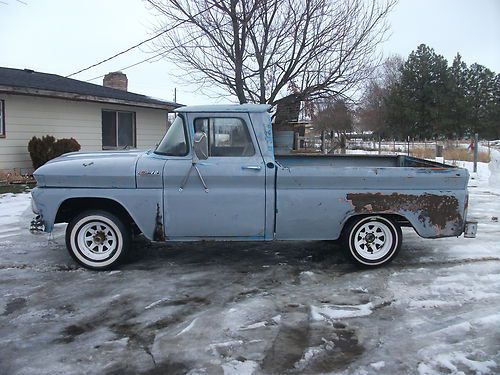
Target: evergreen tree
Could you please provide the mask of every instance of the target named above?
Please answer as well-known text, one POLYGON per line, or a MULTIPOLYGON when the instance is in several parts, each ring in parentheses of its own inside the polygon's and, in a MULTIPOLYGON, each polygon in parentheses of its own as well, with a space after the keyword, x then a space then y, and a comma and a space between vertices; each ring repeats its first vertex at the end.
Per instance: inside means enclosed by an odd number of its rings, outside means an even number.
POLYGON ((376 131, 380 135, 404 139, 408 136, 418 139, 441 137, 451 138, 470 137, 477 132, 481 138, 500 139, 500 75, 477 63, 468 67, 458 52, 449 68, 446 60, 431 48, 423 44, 412 52, 404 63, 393 64, 388 80, 387 71, 381 70, 378 78, 373 80, 366 88, 358 113, 362 127, 376 131))
POLYGON ((432 138, 442 133, 442 124, 447 117, 450 104, 448 96, 451 84, 450 76, 446 59, 440 55, 436 54, 433 49, 422 43, 416 50, 412 52, 403 67, 399 87, 396 91, 403 102, 402 114, 404 119, 407 135, 419 139, 432 138))
POLYGON ((470 133, 486 133, 495 125, 495 107, 496 97, 495 99, 496 79, 495 74, 484 66, 475 63, 470 66, 467 77, 467 91, 468 113, 467 119, 470 133))
POLYGON ((449 138, 461 138, 468 129, 468 114, 470 111, 469 102, 467 98, 468 77, 469 73, 466 63, 462 61, 461 55, 457 53, 450 68, 450 75, 451 81, 449 95, 449 102, 448 117, 442 127, 445 136, 449 138))
POLYGON ((496 75, 494 82, 494 101, 490 113, 492 117, 491 120, 490 125, 486 134, 484 135, 490 139, 500 139, 500 73, 496 75))

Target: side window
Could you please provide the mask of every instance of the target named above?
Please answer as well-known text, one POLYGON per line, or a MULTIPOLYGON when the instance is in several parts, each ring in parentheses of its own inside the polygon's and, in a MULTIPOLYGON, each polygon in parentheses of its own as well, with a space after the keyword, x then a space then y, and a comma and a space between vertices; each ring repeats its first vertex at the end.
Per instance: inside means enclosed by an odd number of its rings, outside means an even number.
POLYGON ((244 121, 238 118, 214 118, 199 118, 194 120, 194 128, 195 132, 205 132, 208 138, 209 156, 226 157, 254 156, 255 152, 254 146, 247 126, 244 121))
POLYGON ((102 143, 103 149, 132 148, 136 147, 135 130, 135 113, 133 112, 116 111, 102 110, 102 143))

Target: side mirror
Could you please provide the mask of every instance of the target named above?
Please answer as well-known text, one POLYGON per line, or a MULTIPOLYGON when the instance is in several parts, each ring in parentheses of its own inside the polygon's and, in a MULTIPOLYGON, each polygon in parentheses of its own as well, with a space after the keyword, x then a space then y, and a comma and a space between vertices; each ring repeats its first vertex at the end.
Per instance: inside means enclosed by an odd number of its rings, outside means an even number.
POLYGON ((194 134, 194 140, 193 145, 194 153, 197 159, 200 160, 206 160, 208 157, 208 140, 207 136, 205 132, 198 132, 194 134))

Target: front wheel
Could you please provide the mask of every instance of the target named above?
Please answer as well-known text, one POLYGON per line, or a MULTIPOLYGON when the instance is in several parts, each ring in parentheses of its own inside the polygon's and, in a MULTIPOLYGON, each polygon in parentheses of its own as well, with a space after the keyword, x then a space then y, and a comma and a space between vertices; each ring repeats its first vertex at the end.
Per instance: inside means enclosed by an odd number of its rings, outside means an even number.
POLYGON ((130 234, 121 220, 112 214, 104 211, 87 211, 78 215, 70 221, 66 230, 66 243, 68 251, 75 261, 86 268, 96 270, 103 270, 111 268, 119 263, 123 258, 130 244, 130 234))
POLYGON ((387 218, 379 216, 368 216, 355 219, 349 224, 344 233, 344 242, 349 251, 350 258, 358 265, 365 267, 373 267, 382 265, 388 263, 394 259, 399 251, 402 243, 402 234, 400 226, 398 224, 387 218))

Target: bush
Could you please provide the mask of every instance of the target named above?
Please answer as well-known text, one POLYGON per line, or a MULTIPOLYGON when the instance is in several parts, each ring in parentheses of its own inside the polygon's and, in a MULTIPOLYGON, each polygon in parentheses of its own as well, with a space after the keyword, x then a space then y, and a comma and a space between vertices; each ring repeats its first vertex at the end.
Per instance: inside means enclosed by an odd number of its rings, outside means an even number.
POLYGON ((73 138, 68 139, 64 138, 56 141, 53 147, 53 152, 54 158, 69 152, 72 152, 79 151, 81 147, 80 146, 78 142, 73 138))
POLYGON ((44 164, 48 161, 69 152, 79 151, 81 147, 77 141, 73 138, 56 140, 53 136, 48 135, 41 137, 41 139, 34 136, 28 143, 28 148, 34 169, 36 169, 44 164))

